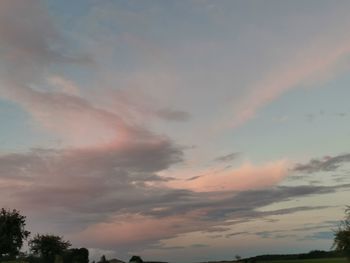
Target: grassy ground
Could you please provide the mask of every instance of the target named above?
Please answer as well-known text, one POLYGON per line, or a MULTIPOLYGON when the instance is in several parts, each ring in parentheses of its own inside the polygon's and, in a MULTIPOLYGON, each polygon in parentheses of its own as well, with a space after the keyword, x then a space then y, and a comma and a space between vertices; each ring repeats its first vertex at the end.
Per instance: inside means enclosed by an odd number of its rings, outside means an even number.
POLYGON ((299 260, 287 260, 265 261, 258 261, 258 263, 347 263, 346 259, 340 258, 331 258, 327 259, 317 259, 299 260))

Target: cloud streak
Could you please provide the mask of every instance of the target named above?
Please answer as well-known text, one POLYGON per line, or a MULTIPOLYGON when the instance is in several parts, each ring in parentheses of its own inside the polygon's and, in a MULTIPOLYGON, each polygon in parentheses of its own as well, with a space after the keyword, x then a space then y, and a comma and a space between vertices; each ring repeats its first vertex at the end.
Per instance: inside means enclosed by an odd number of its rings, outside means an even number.
POLYGON ((214 159, 214 161, 219 162, 230 162, 235 160, 242 154, 238 152, 234 152, 236 153, 231 153, 226 155, 220 156, 214 159))
POLYGON ((350 53, 349 42, 347 39, 346 43, 336 44, 331 48, 326 45, 326 47, 322 47, 315 51, 306 50, 302 51, 304 55, 298 54, 296 58, 291 58, 284 67, 277 69, 253 86, 251 93, 247 94, 245 98, 236 106, 235 106, 233 119, 230 125, 234 128, 240 126, 255 116, 258 110, 275 100, 289 90, 303 87, 310 82, 314 82, 318 79, 324 80, 325 76, 329 78, 333 77, 341 60, 350 53), (334 74, 329 74, 330 71, 334 74))
POLYGON ((332 172, 336 171, 339 167, 345 163, 350 162, 350 154, 339 154, 341 155, 333 156, 326 156, 321 159, 313 159, 308 162, 309 163, 300 164, 296 164, 293 170, 297 172, 306 173, 310 173, 308 174, 319 172, 332 172))
POLYGON ((176 187, 188 189, 199 192, 208 191, 206 192, 215 191, 240 191, 263 188, 274 186, 283 180, 288 174, 288 163, 282 160, 271 163, 268 163, 261 166, 255 166, 249 163, 245 163, 239 168, 227 171, 209 172, 203 175, 193 177, 185 181, 178 181, 170 182, 169 185, 176 187))
MULTIPOLYGON (((176 189, 164 187, 168 179, 156 174, 181 161, 182 151, 173 147, 166 141, 161 141, 156 144, 152 143, 125 145, 125 148, 105 149, 39 150, 23 153, 9 154, 0 156, 0 197, 9 201, 7 205, 21 209, 29 214, 29 218, 35 215, 45 218, 56 218, 47 228, 59 227, 62 234, 69 234, 69 238, 85 245, 107 249, 115 247, 137 247, 181 234, 196 231, 217 231, 214 227, 227 225, 227 220, 254 220, 268 216, 285 214, 314 209, 316 207, 299 207, 269 211, 258 211, 258 208, 279 202, 310 195, 331 193, 350 186, 344 185, 330 187, 318 186, 273 187, 258 190, 234 191, 226 189, 207 192, 198 192, 182 189, 176 189)), ((35 226, 35 222, 31 222, 34 228, 45 230, 43 226, 35 226)))

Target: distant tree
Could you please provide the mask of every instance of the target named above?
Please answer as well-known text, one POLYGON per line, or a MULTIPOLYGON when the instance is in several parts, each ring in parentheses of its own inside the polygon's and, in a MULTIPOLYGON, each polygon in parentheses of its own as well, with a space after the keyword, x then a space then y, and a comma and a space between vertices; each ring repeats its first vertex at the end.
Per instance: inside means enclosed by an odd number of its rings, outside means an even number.
POLYGON ((23 245, 23 241, 27 239, 30 234, 30 232, 25 229, 25 225, 26 225, 25 221, 26 217, 20 214, 17 210, 13 209, 12 211, 2 208, 0 212, 0 260, 3 256, 7 256, 12 258, 19 254, 20 249, 23 245))
POLYGON ((342 221, 341 222, 339 227, 337 231, 335 231, 335 234, 333 246, 335 250, 342 253, 347 257, 348 261, 350 261, 350 207, 349 205, 345 211, 346 216, 344 220, 342 221))
POLYGON ((108 259, 107 261, 105 255, 102 255, 102 256, 99 262, 97 263, 109 263, 108 259))
POLYGON ((143 263, 143 261, 140 256, 132 256, 130 260, 129 259, 129 263, 143 263))
POLYGON ((64 253, 63 260, 64 262, 81 263, 89 263, 89 253, 88 249, 84 248, 73 248, 68 250, 64 253))
POLYGON ((37 234, 33 239, 29 241, 29 246, 32 253, 39 256, 43 259, 45 263, 53 263, 55 260, 56 255, 61 256, 62 256, 65 251, 72 245, 69 241, 64 241, 61 237, 53 235, 41 235, 37 234))

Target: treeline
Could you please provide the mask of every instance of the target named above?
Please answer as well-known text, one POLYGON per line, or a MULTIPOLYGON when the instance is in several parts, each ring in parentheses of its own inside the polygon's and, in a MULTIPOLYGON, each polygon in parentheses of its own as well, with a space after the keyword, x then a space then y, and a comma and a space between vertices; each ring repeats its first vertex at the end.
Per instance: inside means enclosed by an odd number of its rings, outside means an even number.
MULTIPOLYGON (((13 263, 89 263, 89 250, 86 248, 71 248, 72 244, 61 237, 53 234, 37 234, 31 238, 31 233, 26 228, 26 217, 22 215, 17 209, 9 210, 2 208, 0 211, 0 262, 13 263), (20 251, 24 244, 24 241, 27 241, 29 251, 25 253, 20 251)), ((123 261, 116 259, 107 259, 103 254, 101 259, 95 263, 124 263, 123 261)), ((132 263, 144 263, 140 256, 132 256, 129 262, 132 263)))
POLYGON ((16 209, 8 210, 2 208, 0 211, 0 262, 14 262, 13 260, 17 260, 16 262, 37 263, 89 263, 89 251, 85 248, 71 248, 71 242, 63 240, 63 237, 58 236, 51 234, 37 234, 31 238, 31 233, 26 228, 26 217, 20 214, 16 209), (29 250, 27 253, 21 252, 21 248, 24 246, 24 241, 28 241, 29 250))
MULTIPOLYGON (((71 248, 71 242, 63 240, 63 237, 50 234, 38 234, 30 239, 31 234, 26 228, 26 217, 22 215, 16 210, 7 210, 3 208, 0 211, 0 262, 6 262, 10 260, 18 260, 11 262, 26 263, 89 263, 89 251, 85 248, 71 248), (23 247, 24 241, 28 241, 29 253, 25 253, 21 252, 21 248, 23 247)), ((345 212, 346 215, 335 234, 333 247, 336 251, 327 251, 315 250, 308 253, 298 254, 272 255, 263 255, 242 259, 238 255, 236 262, 242 262, 251 263, 264 261, 285 260, 316 259, 329 258, 346 257, 350 262, 350 207, 348 207, 345 212)), ((103 255, 98 263, 124 263, 116 259, 107 260, 103 255)), ((133 256, 128 263, 144 263, 140 256, 133 256)))
POLYGON ((243 262, 247 262, 251 263, 263 261, 285 260, 297 260, 312 259, 333 258, 344 257, 344 254, 340 252, 334 251, 330 251, 314 250, 307 253, 295 254, 273 254, 261 255, 244 259, 240 260, 243 262))
MULTIPOLYGON (((89 253, 88 249, 84 248, 73 248, 71 249, 67 249, 58 254, 55 255, 51 258, 45 258, 45 257, 33 254, 20 254, 17 258, 18 262, 33 263, 47 263, 51 262, 58 263, 89 263, 89 253)), ((6 262, 6 257, 2 260, 6 262)))

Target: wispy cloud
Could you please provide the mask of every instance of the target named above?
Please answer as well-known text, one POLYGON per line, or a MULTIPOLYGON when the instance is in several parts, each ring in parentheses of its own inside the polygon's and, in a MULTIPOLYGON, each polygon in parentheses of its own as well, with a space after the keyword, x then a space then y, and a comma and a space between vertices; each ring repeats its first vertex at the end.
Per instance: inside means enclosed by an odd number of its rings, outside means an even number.
MULTIPOLYGON (((8 200, 7 205, 29 212, 29 219, 32 215, 56 218, 48 227, 59 226, 61 233, 68 234, 71 239, 89 246, 110 249, 116 246, 139 246, 184 233, 196 231, 210 231, 211 227, 224 226, 228 220, 254 220, 268 216, 285 214, 313 209, 316 207, 299 207, 269 211, 257 211, 260 207, 298 197, 330 193, 350 186, 344 185, 330 187, 315 186, 275 187, 265 189, 236 192, 232 191, 196 192, 183 189, 164 188, 164 178, 157 175, 157 173, 177 163, 181 157, 181 151, 164 140, 156 144, 152 143, 125 145, 125 148, 108 149, 52 150, 37 150, 27 153, 8 154, 0 157, 1 176, 0 180, 1 198, 8 200), (65 217, 73 211, 75 217, 65 217)), ((30 222, 36 229, 35 222, 30 222)))
POLYGON ((233 152, 235 153, 231 153, 226 155, 220 156, 214 159, 214 161, 219 162, 230 162, 235 160, 242 154, 238 152, 233 152))
POLYGON ((161 109, 157 111, 156 110, 156 115, 161 118, 166 120, 175 121, 188 121, 190 118, 190 114, 186 112, 182 111, 175 110, 171 109, 161 109))
POLYGON ((192 180, 169 182, 169 185, 201 192, 202 191, 240 191, 254 189, 264 188, 276 185, 284 179, 288 174, 288 162, 283 160, 265 164, 261 166, 255 166, 249 163, 245 163, 240 168, 215 172, 209 172, 203 175, 190 178, 192 180))
POLYGON ((314 82, 320 79, 324 80, 326 75, 329 78, 333 77, 338 68, 338 63, 341 63, 341 60, 350 53, 349 41, 340 44, 336 43, 332 48, 327 47, 323 47, 316 50, 303 50, 304 56, 299 54, 296 58, 292 58, 286 63, 285 67, 279 68, 272 72, 253 87, 251 93, 249 94, 236 105, 234 109, 234 115, 231 124, 232 127, 236 127, 241 125, 254 117, 259 109, 272 102, 289 90, 303 87, 310 82, 314 82), (335 72, 330 75, 329 72, 335 72))
POLYGON ((345 163, 350 162, 350 154, 339 154, 341 155, 333 156, 326 156, 321 159, 311 159, 308 163, 300 164, 296 164, 293 170, 297 172, 311 173, 336 171, 341 165, 345 163))

